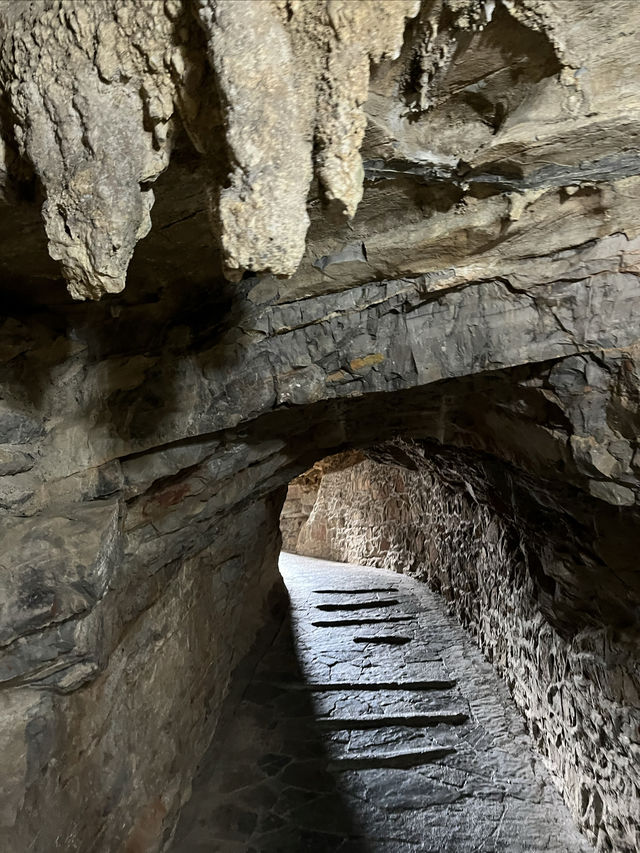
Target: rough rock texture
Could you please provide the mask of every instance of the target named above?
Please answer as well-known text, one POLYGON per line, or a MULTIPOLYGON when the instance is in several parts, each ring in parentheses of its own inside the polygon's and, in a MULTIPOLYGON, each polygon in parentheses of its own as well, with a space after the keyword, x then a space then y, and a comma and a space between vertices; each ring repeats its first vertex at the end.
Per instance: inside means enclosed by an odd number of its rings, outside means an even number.
MULTIPOLYGON (((364 460, 364 455, 358 451, 347 451, 324 459, 319 461, 308 471, 295 478, 288 486, 286 500, 280 515, 280 529, 282 537, 282 550, 286 552, 295 552, 304 553, 300 550, 298 541, 301 528, 307 520, 314 506, 321 481, 329 472, 338 471, 356 464, 364 460)), ((326 533, 323 540, 326 542, 326 533)))
MULTIPOLYGON (((640 301, 638 295, 640 160, 637 66, 640 7, 635 0, 581 0, 579 16, 565 0, 363 0, 357 3, 334 0, 145 0, 1 0, 0 5, 0 266, 3 306, 0 322, 0 515, 2 519, 1 739, 18 770, 2 780, 3 845, 49 853, 56 840, 78 851, 117 850, 143 820, 130 850, 157 851, 188 788, 197 750, 179 749, 171 767, 148 747, 147 683, 130 678, 124 692, 99 689, 127 659, 143 661, 162 691, 162 653, 152 651, 155 633, 209 635, 207 613, 190 605, 187 579, 237 557, 248 585, 264 562, 264 585, 247 598, 239 581, 214 596, 229 613, 244 613, 238 653, 252 641, 272 573, 282 486, 326 455, 400 436, 486 453, 530 477, 533 510, 562 524, 563 558, 541 561, 536 580, 539 605, 570 633, 586 626, 635 639, 640 605, 638 479, 640 301), (75 752, 73 729, 80 712, 89 719, 75 752), (90 733, 92 713, 109 721, 90 733), (98 770, 114 754, 114 773, 98 770), (82 705, 95 694, 91 715, 82 705)), ((201 642, 193 672, 164 711, 176 743, 202 725, 200 744, 207 740, 205 703, 197 698, 186 715, 184 695, 203 696, 198 672, 210 672, 218 698, 234 660, 201 642)), ((598 845, 615 845, 622 832, 602 819, 598 845)), ((212 627, 231 643, 239 622, 231 615, 212 627)), ((594 826, 599 805, 587 802, 585 824, 594 826)))
POLYGON ((496 231, 517 252, 518 236, 540 217, 551 239, 557 219, 548 206, 565 202, 563 246, 622 230, 610 214, 607 230, 582 223, 578 241, 567 240, 573 203, 599 221, 603 209, 624 207, 624 197, 633 193, 638 162, 638 103, 633 60, 638 11, 634 0, 619 0, 614 11, 588 0, 577 17, 567 3, 550 0, 364 0, 355 4, 346 0, 144 0, 105 0, 79 5, 72 0, 2 1, 0 12, 3 40, 0 63, 3 98, 4 195, 10 203, 28 192, 41 195, 50 256, 59 262, 72 294, 81 299, 121 290, 136 242, 149 231, 153 183, 179 153, 182 126, 197 151, 226 268, 238 276, 245 269, 291 275, 301 263, 309 219, 304 208, 315 168, 325 201, 353 218, 363 194, 362 177, 388 184, 386 206, 405 208, 395 223, 404 239, 376 235, 374 199, 367 201, 352 224, 335 222, 328 232, 312 189, 310 245, 327 243, 327 251, 307 252, 298 277, 311 286, 331 264, 347 286, 354 280, 346 265, 363 264, 360 281, 406 271, 393 257, 411 247, 411 273, 459 268, 453 278, 470 281, 465 255, 497 248, 487 232, 496 231), (611 18, 626 22, 614 39, 607 36, 611 18), (429 250, 429 230, 440 238, 429 250))
MULTIPOLYGON (((299 534, 295 549, 300 554, 393 569, 426 581, 450 602, 452 612, 471 630, 482 649, 507 681, 535 743, 546 758, 576 816, 590 837, 600 848, 633 852, 640 842, 640 806, 637 795, 640 784, 640 681, 637 664, 640 647, 637 631, 577 622, 584 615, 574 611, 571 585, 585 586, 585 577, 570 578, 566 565, 573 543, 566 541, 565 519, 554 519, 536 501, 541 492, 521 475, 493 461, 401 444, 381 446, 374 455, 388 464, 367 460, 341 470, 328 471, 316 485, 316 500, 299 534), (570 588, 558 589, 558 580, 570 588)), ((606 575, 598 579, 603 586, 612 580, 606 575)))
POLYGON ((64 573, 102 531, 66 529, 64 518, 52 520, 50 531, 39 530, 36 545, 24 532, 20 586, 23 607, 40 605, 41 618, 34 613, 28 632, 20 621, 15 629, 23 638, 2 643, 3 690, 0 696, 0 715, 6 760, 0 790, 0 849, 22 851, 116 850, 139 851, 158 849, 189 793, 193 769, 215 729, 230 673, 254 640, 257 615, 267 619, 280 583, 276 567, 279 542, 273 527, 277 507, 270 501, 251 504, 232 518, 245 532, 240 548, 236 536, 216 536, 215 544, 154 574, 144 562, 122 564, 136 579, 110 585, 118 603, 83 599, 82 592, 98 573, 95 566, 85 566, 86 578, 67 582, 64 573), (75 592, 75 613, 64 613, 64 596, 75 592), (65 542, 80 553, 63 552, 65 542))
POLYGON ((307 520, 313 508, 317 493, 317 485, 299 482, 303 478, 299 477, 288 487, 287 498, 280 517, 280 527, 282 538, 282 547, 285 552, 296 552, 301 528, 307 520))
MULTIPOLYGON (((43 0, 35 3, 5 0, 0 5, 0 21, 5 37, 0 55, 0 82, 4 88, 5 148, 35 173, 45 197, 42 212, 51 257, 60 262, 72 296, 84 299, 122 290, 135 244, 149 232, 153 194, 149 186, 168 165, 176 116, 180 115, 196 147, 217 171, 223 140, 207 140, 223 112, 229 173, 225 188, 210 179, 209 190, 216 197, 215 218, 220 221, 223 258, 229 271, 262 270, 291 275, 304 254, 307 226, 306 199, 312 176, 312 145, 316 141, 318 172, 329 199, 340 203, 351 217, 361 197, 363 172, 359 151, 366 124, 363 105, 367 98, 370 64, 400 53, 405 18, 419 13, 420 0, 370 0, 357 4, 336 0, 325 3, 278 0, 198 0, 183 3, 178 0, 104 0, 80 5, 72 0, 43 0), (215 80, 208 79, 207 60, 211 63, 215 80)), ((8 187, 12 176, 13 156, 5 166, 8 187)))

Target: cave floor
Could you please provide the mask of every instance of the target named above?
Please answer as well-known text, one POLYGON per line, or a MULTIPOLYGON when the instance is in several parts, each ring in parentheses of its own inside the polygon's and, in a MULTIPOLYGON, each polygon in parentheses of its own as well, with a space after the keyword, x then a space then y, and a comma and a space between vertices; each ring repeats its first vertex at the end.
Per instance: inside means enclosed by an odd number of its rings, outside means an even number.
POLYGON ((290 612, 268 643, 239 668, 215 736, 196 777, 191 800, 184 807, 171 850, 175 853, 325 853, 380 853, 419 851, 434 853, 520 853, 593 851, 577 830, 541 762, 535 759, 521 721, 504 685, 461 628, 447 614, 442 599, 411 578, 384 571, 283 554, 280 568, 290 595, 290 612))

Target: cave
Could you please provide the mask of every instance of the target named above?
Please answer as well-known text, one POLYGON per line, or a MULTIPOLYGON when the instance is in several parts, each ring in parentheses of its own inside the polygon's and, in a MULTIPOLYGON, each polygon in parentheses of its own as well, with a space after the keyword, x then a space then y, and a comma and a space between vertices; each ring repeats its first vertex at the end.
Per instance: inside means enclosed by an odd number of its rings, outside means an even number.
MULTIPOLYGON (((587 851, 594 848, 577 834, 577 823, 595 844, 601 843, 602 788, 593 784, 604 769, 612 791, 620 789, 634 717, 603 731, 613 702, 630 703, 622 685, 623 673, 633 670, 633 649, 608 631, 601 615, 587 614, 583 577, 570 576, 565 558, 572 542, 594 539, 587 527, 595 507, 550 480, 528 476, 490 455, 427 441, 397 438, 328 456, 290 482, 280 516, 285 601, 234 679, 215 735, 194 780, 192 796, 178 823, 172 853, 227 849, 359 851, 475 850, 484 848, 528 851, 587 851)), ((612 583, 599 566, 599 583, 612 583)), ((574 564, 572 574, 588 571, 574 564)), ((618 813, 618 827, 629 818, 618 813)))
MULTIPOLYGON (((524 853, 635 853, 640 847, 640 265, 640 107, 637 64, 640 8, 636 0, 357 0, 0 0, 0 268, 4 305, 0 318, 0 748, 0 851, 11 853, 299 853, 304 850, 524 853), (342 648, 352 666, 405 660, 427 645, 459 674, 430 674, 428 660, 415 660, 398 726, 381 721, 393 680, 388 671, 346 727, 371 746, 379 732, 361 709, 396 738, 396 757, 328 757, 335 789, 325 791, 330 838, 299 834, 295 820, 265 800, 257 822, 234 787, 247 768, 219 748, 244 719, 246 701, 282 643, 309 650, 314 640, 342 648), (326 625, 351 596, 379 608, 386 588, 398 591, 397 627, 326 625), (217 817, 233 824, 231 836, 194 842, 206 793, 223 768, 227 798, 217 817), (446 738, 459 737, 461 749, 439 745, 430 703, 456 680, 465 704, 446 706, 446 738), (471 742, 488 769, 500 743, 510 771, 483 782, 477 767, 457 765, 471 742), (381 825, 387 807, 408 819, 395 834, 381 825), (357 788, 366 774, 379 771, 377 787, 357 788), (362 810, 341 783, 354 778, 362 810)), ((301 807, 316 769, 279 763, 274 751, 259 769, 275 786, 288 779, 301 807)), ((303 654, 287 658, 300 688, 277 700, 317 722, 303 654)), ((340 733, 323 718, 311 744, 323 757, 340 733)))

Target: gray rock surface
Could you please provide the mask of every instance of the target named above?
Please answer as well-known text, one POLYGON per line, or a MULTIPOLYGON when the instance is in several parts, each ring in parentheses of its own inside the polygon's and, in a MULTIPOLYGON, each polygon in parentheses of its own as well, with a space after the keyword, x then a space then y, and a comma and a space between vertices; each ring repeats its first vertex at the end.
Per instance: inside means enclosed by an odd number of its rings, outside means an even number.
MULTIPOLYGON (((116 572, 109 554, 115 525, 113 503, 76 505, 72 518, 54 518, 34 536, 33 521, 28 518, 11 531, 31 572, 17 572, 24 593, 2 601, 21 637, 2 645, 0 716, 4 771, 0 785, 0 851, 79 851, 144 850, 159 847, 166 824, 171 826, 189 793, 193 769, 215 729, 230 673, 252 644, 260 619, 268 619, 275 592, 281 594, 276 567, 277 539, 275 528, 279 506, 268 500, 250 503, 234 517, 245 532, 239 549, 234 527, 217 534, 214 547, 193 547, 194 556, 171 560, 158 569, 151 565, 142 546, 133 561, 122 555, 116 572), (104 589, 92 587, 103 576, 104 589)), ((8 580, 16 582, 15 569, 8 580)))
MULTIPOLYGON (((639 114, 634 64, 638 10, 633 0, 616 3, 616 19, 626 23, 614 39, 607 37, 610 19, 595 0, 583 0, 578 20, 569 4, 547 0, 440 0, 421 3, 417 0, 245 0, 152 0, 143 4, 112 0, 79 5, 71 0, 31 3, 2 0, 0 18, 6 36, 0 55, 0 79, 3 89, 3 192, 7 204, 23 203, 38 182, 49 256, 58 262, 74 298, 93 298, 122 290, 136 243, 149 232, 154 181, 181 158, 183 131, 199 157, 207 198, 191 199, 189 219, 210 214, 229 276, 239 277, 244 269, 293 276, 295 293, 340 281, 348 288, 355 265, 360 282, 398 273, 440 271, 481 250, 499 260, 498 244, 518 250, 534 229, 552 245, 559 237, 550 208, 560 203, 564 247, 617 232, 615 221, 629 194, 637 194, 639 114), (374 219, 402 199, 393 228, 379 229, 374 219), (365 245, 364 264, 350 262, 343 250, 354 243, 365 245), (363 177, 381 185, 370 199, 363 198, 363 177), (596 227, 602 209, 612 209, 606 233, 596 227), (338 213, 327 224, 319 200, 338 213), (315 261, 335 257, 331 272, 315 261), (399 255, 413 248, 407 268, 399 255), (572 221, 577 211, 593 222, 572 221), (571 229, 591 237, 568 238, 571 229), (311 189, 310 216, 304 208, 311 189)), ((14 270, 37 267, 16 249, 13 253, 14 270)))

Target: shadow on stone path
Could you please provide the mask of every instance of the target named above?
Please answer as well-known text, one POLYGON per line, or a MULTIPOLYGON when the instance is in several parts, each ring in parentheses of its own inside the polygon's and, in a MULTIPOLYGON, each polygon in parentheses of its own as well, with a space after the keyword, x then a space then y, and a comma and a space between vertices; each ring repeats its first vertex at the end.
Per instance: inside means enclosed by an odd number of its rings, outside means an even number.
POLYGON ((416 581, 393 573, 282 554, 280 567, 290 595, 290 610, 259 660, 240 668, 213 741, 201 765, 190 800, 180 818, 171 853, 389 853, 399 851, 433 853, 586 853, 592 849, 578 832, 544 769, 535 758, 503 684, 447 613, 441 600, 416 581))

